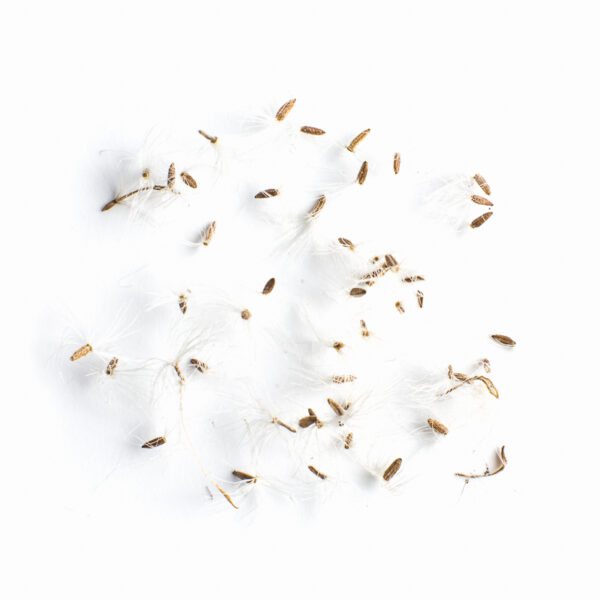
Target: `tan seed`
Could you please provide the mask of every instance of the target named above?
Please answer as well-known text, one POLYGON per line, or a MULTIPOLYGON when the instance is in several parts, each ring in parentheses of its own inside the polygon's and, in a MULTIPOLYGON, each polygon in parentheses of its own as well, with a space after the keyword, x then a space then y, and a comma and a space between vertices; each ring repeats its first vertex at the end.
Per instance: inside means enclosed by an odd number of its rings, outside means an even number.
POLYGON ((416 295, 417 297, 417 301, 420 308, 424 307, 423 306, 423 302, 424 296, 422 291, 418 290, 416 295))
POLYGON ((470 225, 471 228, 477 228, 484 224, 492 215, 494 213, 491 211, 488 212, 483 214, 472 221, 470 225))
POLYGON ((393 164, 393 169, 395 174, 398 174, 400 169, 401 161, 401 157, 399 153, 395 153, 394 155, 393 164))
POLYGON ((209 368, 207 364, 206 363, 195 358, 191 358, 193 359, 190 359, 190 365, 201 373, 205 373, 208 369, 209 368))
POLYGON ((212 221, 206 228, 204 234, 203 245, 208 246, 214 235, 216 230, 216 221, 212 221))
POLYGON ((197 187, 197 183, 195 180, 189 173, 185 172, 181 172, 180 175, 181 178, 186 185, 194 189, 198 188, 197 187))
POLYGON ((369 134, 370 130, 371 129, 366 129, 360 133, 354 138, 346 148, 351 152, 354 152, 355 149, 358 144, 365 139, 365 137, 369 134))
POLYGON ((257 482, 257 477, 244 472, 239 470, 233 470, 232 473, 234 476, 243 481, 247 481, 253 483, 257 482))
POLYGON ((516 343, 513 339, 508 336, 500 334, 494 334, 490 336, 497 342, 503 345, 510 346, 514 346, 517 344, 516 343))
POLYGON ((356 287, 358 288, 352 288, 349 293, 351 297, 359 297, 363 296, 368 292, 364 288, 360 288, 356 287))
POLYGON ((309 215, 313 218, 317 217, 323 209, 326 203, 326 197, 322 194, 317 200, 312 208, 309 213, 309 215))
POLYGON ((364 161, 361 166, 358 173, 357 177, 357 181, 359 185, 363 185, 366 179, 368 172, 368 162, 364 161))
POLYGON ((344 447, 345 449, 349 449, 351 446, 353 442, 353 434, 351 431, 346 437, 344 443, 344 447))
POLYGON ((405 310, 401 302, 396 300, 395 307, 398 311, 398 312, 403 313, 405 312, 405 310))
POLYGON ((328 397, 327 401, 329 405, 336 415, 341 416, 345 413, 342 407, 334 400, 328 397))
POLYGON ((300 128, 301 133, 302 132, 310 135, 314 135, 318 136, 323 135, 326 133, 324 130, 314 127, 310 126, 304 126, 300 128))
POLYGON ((328 477, 327 476, 321 472, 317 470, 314 466, 310 465, 309 464, 308 468, 312 473, 321 479, 324 480, 328 477))
POLYGON ((471 198, 472 202, 476 203, 476 204, 488 206, 493 206, 493 203, 488 199, 482 196, 478 195, 472 195, 471 198))
POLYGON ((107 375, 111 375, 111 377, 114 373, 115 368, 116 368, 119 361, 118 357, 113 357, 107 366, 106 371, 105 371, 107 375))
POLYGON ((271 293, 273 290, 275 286, 276 281, 275 278, 270 278, 267 282, 264 287, 262 293, 263 295, 267 295, 271 293))
POLYGON ((268 198, 278 196, 281 192, 277 189, 273 188, 269 188, 258 192, 255 196, 255 198, 260 199, 264 198, 268 198))
POLYGON ((163 436, 159 436, 159 437, 154 438, 144 443, 141 447, 147 449, 155 448, 160 446, 166 443, 167 439, 163 436))
POLYGON ((447 435, 448 433, 448 428, 437 420, 428 417, 427 421, 429 425, 434 431, 443 435, 447 435))
POLYGON ((198 130, 198 133, 202 136, 208 140, 213 144, 214 144, 217 142, 218 138, 215 136, 211 136, 201 130, 198 130))
POLYGON ((86 344, 78 349, 71 355, 70 360, 72 361, 76 361, 92 352, 93 350, 92 346, 88 343, 86 343, 86 344))
POLYGON ((355 246, 354 245, 351 241, 346 238, 340 238, 342 237, 338 238, 338 242, 343 246, 348 248, 353 251, 355 250, 355 246))
POLYGON ((283 121, 292 109, 297 99, 291 99, 280 107, 277 112, 275 117, 278 122, 283 121))
POLYGON ((249 320, 251 317, 252 316, 250 311, 247 309, 243 309, 245 310, 241 311, 241 318, 244 320, 249 320))
POLYGON ((168 170, 167 185, 167 187, 171 190, 175 189, 174 188, 175 181, 176 177, 176 174, 175 163, 171 163, 168 170))
POLYGON ((473 176, 473 178, 475 181, 483 191, 485 194, 490 195, 491 193, 491 189, 489 185, 483 176, 478 173, 473 176))
POLYGON ((353 375, 339 375, 335 376, 331 376, 331 380, 333 383, 340 384, 347 383, 355 381, 357 377, 353 375))

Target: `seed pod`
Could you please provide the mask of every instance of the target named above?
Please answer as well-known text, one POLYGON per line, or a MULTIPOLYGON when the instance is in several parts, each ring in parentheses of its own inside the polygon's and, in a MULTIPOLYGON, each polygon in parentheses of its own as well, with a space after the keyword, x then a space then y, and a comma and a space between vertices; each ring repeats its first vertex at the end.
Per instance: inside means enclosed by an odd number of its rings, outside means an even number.
POLYGON ((437 420, 428 417, 427 421, 429 425, 434 431, 443 435, 447 435, 448 433, 448 428, 437 420))
POLYGON ((352 288, 349 293, 351 297, 359 297, 363 296, 368 292, 365 289, 356 287, 357 288, 352 288))
POLYGON ((171 191, 172 189, 173 191, 176 177, 175 163, 171 163, 168 170, 167 185, 167 186, 171 191))
POLYGON ((483 176, 478 173, 473 176, 473 178, 475 181, 483 191, 485 194, 490 195, 491 193, 491 189, 489 185, 483 176))
POLYGON ((292 99, 287 102, 280 107, 277 112, 275 118, 279 122, 283 121, 288 114, 292 109, 297 99, 292 99))
POLYGON ((114 373, 115 368, 116 368, 119 361, 118 357, 113 357, 110 361, 106 368, 106 374, 112 376, 114 373))
POLYGON ((71 355, 70 360, 73 361, 79 360, 81 358, 92 352, 93 350, 92 346, 88 343, 86 343, 86 344, 78 349, 71 355))
POLYGON ((337 384, 341 384, 356 381, 357 377, 353 375, 338 375, 336 376, 332 376, 331 379, 332 382, 337 384))
POLYGON ((249 320, 251 317, 252 316, 250 311, 247 309, 243 309, 245 310, 241 311, 241 318, 244 320, 249 320))
POLYGON ((346 437, 344 443, 344 447, 345 449, 349 449, 351 446, 353 442, 353 434, 351 431, 346 437))
POLYGON ((181 178, 186 185, 194 189, 198 188, 197 187, 197 183, 195 180, 189 173, 185 172, 181 172, 180 175, 181 178))
POLYGON ((317 470, 314 466, 310 465, 309 464, 308 468, 312 473, 321 479, 324 480, 328 477, 327 476, 321 472, 317 470))
POLYGON ((494 334, 490 336, 497 342, 503 345, 510 346, 514 346, 517 344, 516 343, 513 339, 508 336, 500 334, 494 334))
POLYGON ((423 277, 419 275, 414 275, 416 276, 411 276, 403 278, 403 281, 407 283, 410 283, 420 281, 424 281, 424 279, 423 277))
POLYGON ((203 245, 208 246, 214 235, 216 230, 216 221, 213 221, 207 226, 205 230, 204 235, 203 245))
POLYGON ((326 133, 324 130, 314 127, 310 126, 304 126, 300 128, 301 133, 302 132, 310 135, 314 135, 318 136, 323 135, 326 133))
POLYGON ((213 144, 214 144, 217 142, 218 138, 215 136, 211 136, 201 130, 198 130, 198 133, 202 136, 208 140, 213 144))
POLYGON ((405 312, 405 310, 401 302, 396 300, 395 307, 398 311, 398 312, 403 313, 405 312))
POLYGON ((364 337, 369 337, 370 333, 364 320, 360 320, 361 330, 361 335, 364 337))
POLYGON ((484 224, 492 215, 494 213, 491 211, 488 212, 483 214, 472 221, 470 225, 471 228, 477 228, 484 224))
POLYGON ((309 415, 303 417, 299 419, 298 423, 301 428, 306 428, 312 425, 316 425, 318 421, 317 417, 314 415, 309 415))
POLYGON ((187 298, 184 294, 180 294, 179 298, 177 299, 179 300, 178 304, 181 311, 184 315, 186 314, 188 307, 187 300, 187 298))
POLYGON ((370 131, 370 129, 366 129, 357 135, 350 143, 346 148, 351 152, 354 152, 355 149, 358 144, 362 141, 363 141, 370 131))
POLYGON ((344 347, 345 346, 344 343, 337 341, 335 342, 334 342, 332 346, 336 351, 341 352, 341 351, 344 347))
POLYGON ((253 483, 257 482, 257 477, 238 470, 233 470, 232 473, 234 476, 243 481, 247 481, 253 483))
POLYGON ((402 462, 402 458, 396 458, 385 470, 382 476, 384 481, 388 481, 397 473, 401 466, 402 462))
POLYGON ((276 417, 273 417, 273 418, 272 422, 283 427, 289 431, 295 433, 297 432, 295 431, 297 430, 281 421, 276 417))
POLYGON ((355 246, 354 245, 351 241, 346 238, 340 238, 342 237, 338 238, 338 242, 343 246, 348 248, 353 251, 355 250, 355 246))
POLYGON ((260 199, 264 198, 268 198, 278 196, 281 192, 277 189, 273 188, 269 188, 258 192, 255 196, 255 198, 260 199))
POLYGON ((262 293, 263 295, 267 295, 271 293, 273 290, 275 286, 276 281, 275 278, 270 278, 267 282, 264 287, 262 293))
POLYGON ((417 301, 420 308, 424 307, 423 306, 423 302, 424 296, 422 291, 418 290, 416 295, 417 297, 417 301))
POLYGON ((336 415, 341 416, 345 413, 342 407, 334 400, 328 397, 327 401, 329 405, 336 415))
POLYGON ((393 162, 393 166, 394 174, 398 174, 400 169, 401 159, 401 157, 399 153, 395 153, 394 156, 393 162))
POLYGON ((493 203, 488 199, 482 196, 478 195, 472 195, 471 198, 472 202, 476 203, 476 204, 488 206, 493 206, 493 203))
POLYGON ((141 447, 142 448, 148 449, 155 448, 161 446, 166 443, 167 439, 163 436, 159 436, 159 437, 154 438, 144 443, 141 447))
POLYGON ((201 373, 205 373, 208 369, 209 368, 207 364, 206 363, 195 358, 191 358, 190 361, 190 365, 201 373))
POLYGON ((366 179, 368 172, 368 162, 364 161, 361 166, 358 173, 357 177, 357 181, 359 185, 363 185, 366 179))
POLYGON ((312 208, 309 213, 309 215, 313 218, 317 217, 323 209, 326 203, 326 199, 325 195, 321 195, 317 200, 312 208))

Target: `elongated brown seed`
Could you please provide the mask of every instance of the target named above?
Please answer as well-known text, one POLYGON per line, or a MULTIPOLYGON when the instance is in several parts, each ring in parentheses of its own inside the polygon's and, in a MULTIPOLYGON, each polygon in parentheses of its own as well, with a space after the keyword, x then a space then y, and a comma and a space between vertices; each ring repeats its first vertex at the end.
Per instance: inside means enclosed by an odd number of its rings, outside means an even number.
POLYGON ((197 183, 196 181, 189 173, 185 172, 181 172, 180 175, 181 178, 184 183, 191 188, 196 189, 197 187, 197 183))
POLYGON ((364 288, 360 288, 356 287, 357 288, 352 288, 349 293, 351 297, 359 297, 363 296, 368 292, 364 288))
POLYGON ((395 308, 399 311, 397 312, 404 313, 405 311, 405 310, 401 302, 400 301, 396 301, 395 304, 395 308))
POLYGON ((178 299, 178 304, 182 314, 186 314, 188 308, 187 297, 186 295, 182 294, 181 293, 178 299))
POLYGON ((278 189, 272 188, 268 188, 257 193, 255 196, 256 199, 268 198, 277 196, 281 193, 278 189))
POLYGON ((428 417, 427 421, 432 430, 433 430, 438 433, 443 435, 447 435, 448 433, 448 428, 437 420, 428 417))
POLYGON ((324 134, 327 133, 323 130, 315 127, 309 126, 304 126, 300 128, 300 131, 306 134, 319 136, 324 134))
POLYGON ((371 130, 370 129, 366 129, 357 135, 350 143, 346 148, 351 152, 354 152, 355 149, 358 144, 365 139, 365 137, 369 134, 371 130))
POLYGON ((493 203, 488 199, 482 196, 478 195, 472 195, 471 198, 472 202, 479 205, 489 206, 493 206, 493 203))
POLYGON ((234 476, 243 481, 246 481, 250 483, 254 483, 257 481, 257 477, 244 472, 239 470, 233 470, 232 473, 234 476))
POLYGON ((344 443, 344 447, 345 449, 349 449, 351 446, 353 442, 353 434, 351 431, 345 438, 344 443))
POLYGON ((267 295, 271 293, 273 290, 275 286, 276 281, 275 278, 270 278, 267 282, 264 287, 262 293, 263 295, 267 295))
POLYGON ((175 163, 171 163, 168 170, 167 185, 167 187, 171 190, 173 190, 176 178, 176 174, 175 163))
POLYGON ((357 181, 359 185, 363 185, 367 177, 368 171, 368 162, 364 161, 361 166, 358 173, 357 177, 357 181))
POLYGON ((198 133, 202 136, 208 140, 213 144, 214 144, 217 142, 218 138, 215 136, 211 136, 201 130, 198 130, 198 133))
POLYGON ((119 361, 118 357, 113 357, 110 361, 106 368, 105 374, 113 376, 111 375, 113 375, 119 361))
POLYGON ((517 344, 516 343, 513 339, 508 336, 500 334, 492 334, 491 337, 493 339, 497 342, 503 345, 510 346, 514 346, 517 344))
POLYGON ((326 203, 326 199, 325 195, 321 195, 317 200, 313 206, 309 213, 310 216, 314 218, 318 216, 323 209, 326 203))
POLYGON ((310 415, 302 417, 298 420, 298 425, 302 428, 306 428, 312 425, 316 425, 318 421, 316 415, 310 415))
POLYGON ((416 295, 418 304, 418 305, 421 309, 423 306, 424 295, 422 291, 418 290, 416 295))
POLYGON ((388 481, 397 473, 401 466, 402 462, 402 458, 396 458, 385 470, 382 476, 384 481, 388 481))
POLYGON ((87 355, 93 351, 91 344, 87 343, 86 344, 78 349, 71 355, 70 360, 73 361, 79 360, 81 358, 87 355))
POLYGON ((493 214, 493 213, 494 212, 490 211, 488 212, 483 214, 478 217, 471 222, 470 227, 473 228, 477 228, 484 224, 493 214))
POLYGON ((486 469, 483 473, 475 474, 466 474, 458 472, 454 475, 464 478, 468 479, 485 477, 492 476, 502 471, 505 467, 507 463, 505 452, 505 446, 502 446, 498 453, 499 465, 492 471, 486 469))
POLYGON ((327 478, 327 475, 317 470, 314 466, 310 465, 309 464, 308 468, 312 473, 321 479, 324 480, 327 478))
POLYGON ((208 369, 209 368, 207 364, 206 363, 195 358, 191 358, 190 361, 190 365, 194 368, 201 373, 205 373, 208 369))
POLYGON ((331 381, 334 383, 339 384, 347 383, 355 381, 357 377, 353 375, 337 375, 331 377, 331 381))
POLYGON ((394 156, 393 162, 393 166, 394 174, 398 174, 400 169, 401 161, 401 156, 399 153, 395 153, 394 156))
POLYGON ((275 117, 278 122, 283 121, 292 109, 297 99, 291 99, 282 105, 278 110, 275 117))
POLYGON ((148 441, 143 444, 142 444, 141 448, 149 449, 154 448, 161 446, 166 443, 167 439, 163 436, 159 436, 148 441))
POLYGON ((341 416, 345 413, 342 407, 334 400, 328 397, 327 401, 329 405, 333 411, 336 415, 341 416))
POLYGON ((289 431, 295 433, 296 433, 296 429, 288 425, 280 420, 276 417, 273 417, 273 418, 272 422, 283 427, 289 431))
POLYGON ((252 316, 250 311, 247 309, 243 309, 245 310, 241 311, 241 318, 244 320, 249 320, 251 317, 252 316))
POLYGON ((216 221, 212 221, 206 228, 204 232, 203 238, 203 245, 208 246, 214 235, 216 230, 216 221))
POLYGON ((338 242, 343 246, 348 248, 353 251, 355 250, 355 246, 354 245, 349 239, 340 237, 339 239, 338 237, 338 242))
POLYGON ((472 177, 475 181, 483 191, 485 194, 490 195, 491 193, 491 189, 489 185, 483 176, 478 173, 477 173, 472 177))

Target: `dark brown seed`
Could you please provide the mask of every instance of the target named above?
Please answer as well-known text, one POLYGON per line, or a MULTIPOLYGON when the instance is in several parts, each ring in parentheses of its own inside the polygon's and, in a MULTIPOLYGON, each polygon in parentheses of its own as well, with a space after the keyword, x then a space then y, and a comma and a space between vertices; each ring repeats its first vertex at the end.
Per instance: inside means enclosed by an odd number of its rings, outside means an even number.
POLYGON ((148 449, 155 448, 161 446, 166 443, 167 439, 163 436, 159 436, 159 437, 154 438, 144 443, 141 447, 144 448, 148 449))
POLYGON ((176 176, 176 174, 175 163, 171 163, 168 170, 167 185, 167 187, 171 190, 173 190, 175 182, 176 176))
POLYGON ((401 302, 400 301, 396 301, 395 306, 398 311, 399 312, 404 313, 405 311, 405 310, 401 302))
POLYGON ((346 148, 351 152, 354 152, 355 149, 358 144, 369 134, 370 130, 371 129, 366 129, 357 135, 350 143, 346 148))
POLYGON ((424 281, 424 279, 422 276, 416 275, 415 276, 411 276, 403 278, 403 281, 409 283, 420 281, 424 281))
POLYGON ((346 238, 340 238, 342 237, 338 238, 338 242, 343 246, 348 248, 353 251, 355 250, 355 246, 354 245, 351 241, 346 238))
POLYGON ((366 179, 368 172, 368 162, 364 161, 361 166, 358 173, 357 177, 357 181, 359 185, 363 185, 366 179))
POLYGON ((261 191, 256 194, 254 197, 258 199, 267 198, 278 196, 281 192, 277 189, 273 188, 269 188, 261 191))
POLYGON ((344 446, 345 449, 349 449, 351 446, 353 442, 353 434, 352 432, 348 434, 345 439, 344 446))
POLYGON ((484 192, 485 194, 490 195, 491 193, 491 189, 489 185, 483 176, 477 173, 472 177, 475 181, 484 192))
POLYGON ((326 197, 322 194, 317 200, 312 208, 309 213, 310 216, 314 218, 315 217, 322 211, 326 203, 326 197))
POLYGON ((211 136, 201 130, 198 130, 198 133, 202 136, 208 140, 213 144, 217 142, 218 138, 215 136, 211 136))
POLYGON ((309 126, 304 126, 300 128, 301 133, 302 132, 311 135, 318 135, 316 136, 324 135, 326 132, 323 130, 315 127, 309 126))
POLYGON ((263 295, 267 295, 271 293, 273 290, 275 286, 276 281, 275 278, 270 278, 267 282, 264 287, 262 293, 263 295))
POLYGON ((401 161, 401 157, 399 153, 395 153, 394 155, 393 164, 393 169, 395 174, 399 173, 401 161))
POLYGON ((257 477, 238 470, 233 470, 232 473, 234 476, 241 480, 250 482, 254 483, 257 481, 257 477))
POLYGON ((334 400, 328 397, 327 401, 329 405, 336 415, 341 416, 345 413, 342 407, 334 400))
POLYGON ((185 383, 185 379, 178 364, 176 363, 175 363, 172 365, 175 371, 179 378, 181 383, 185 383))
POLYGON ((370 333, 364 320, 360 320, 361 330, 361 335, 364 337, 369 337, 370 333))
POLYGON ((314 466, 310 465, 309 464, 308 468, 312 473, 321 479, 324 480, 328 477, 327 476, 321 472, 317 470, 314 466))
POLYGON ((516 343, 513 339, 508 336, 500 334, 494 334, 490 336, 492 337, 492 339, 503 345, 510 346, 514 346, 517 344, 516 343))
POLYGON ((384 258, 385 258, 385 263, 386 267, 390 269, 397 270, 396 267, 398 267, 398 263, 396 259, 390 254, 386 254, 384 258))
POLYGON ((298 423, 301 428, 306 428, 314 424, 316 425, 318 421, 317 417, 314 415, 309 415, 303 417, 299 419, 298 423))
POLYGON ((470 225, 471 228, 477 228, 484 224, 492 215, 494 213, 491 211, 488 212, 483 214, 472 221, 470 225))
POLYGON ((181 178, 186 185, 194 189, 198 188, 197 187, 197 183, 195 180, 189 173, 185 172, 181 172, 180 175, 181 178))
POLYGON ((252 316, 250 311, 248 309, 244 309, 241 313, 241 318, 244 320, 249 320, 251 317, 252 316))
POLYGON ((454 475, 468 479, 485 477, 492 476, 500 472, 506 467, 507 461, 505 454, 505 446, 502 446, 498 453, 499 465, 491 472, 488 467, 483 473, 477 474, 466 474, 458 472, 454 475))
POLYGON ((334 342, 332 346, 336 351, 341 352, 341 351, 344 347, 345 346, 344 343, 337 341, 335 342, 334 342))
POLYGON ((448 428, 437 420, 428 417, 427 421, 429 425, 434 431, 443 435, 447 435, 448 433, 448 428))
POLYGON ((182 313, 182 314, 186 314, 188 306, 187 301, 187 297, 183 294, 182 293, 179 297, 179 307, 182 313))
POLYGON ((401 466, 402 462, 402 458, 396 458, 385 470, 382 476, 384 481, 388 481, 397 473, 401 466))
POLYGON ((339 375, 337 376, 332 376, 331 379, 332 382, 337 384, 341 384, 356 381, 357 377, 353 375, 339 375))
POLYGON ((288 114, 292 109, 297 99, 291 99, 280 107, 277 112, 275 117, 277 121, 283 121, 288 114))
POLYGON ((473 202, 479 205, 492 206, 493 206, 493 203, 488 199, 482 196, 478 195, 472 195, 471 198, 472 202, 473 202))
POLYGON ((355 297, 359 297, 364 296, 367 292, 367 290, 360 288, 356 287, 358 288, 352 288, 349 293, 350 293, 350 296, 355 297))
POLYGON ((206 228, 204 234, 203 245, 208 246, 214 235, 216 230, 216 221, 212 221, 206 228))
POLYGON ((423 306, 423 302, 424 296, 422 291, 418 290, 416 295, 417 297, 417 301, 420 308, 424 307, 423 306))
POLYGON ((482 365, 486 373, 487 373, 491 372, 491 368, 490 361, 486 358, 485 358, 481 360, 482 365))
POLYGON ((289 431, 291 432, 296 433, 296 431, 297 430, 281 421, 276 417, 273 417, 273 421, 272 422, 283 427, 289 431))
POLYGON ((107 366, 106 371, 105 371, 107 375, 113 375, 114 371, 118 364, 119 360, 117 357, 113 357, 107 366))
POLYGON ((208 369, 209 368, 207 364, 206 363, 195 358, 191 358, 193 359, 190 359, 190 365, 200 372, 201 373, 205 373, 208 369))
POLYGON ((92 352, 93 350, 92 346, 88 343, 86 343, 86 344, 78 349, 71 355, 70 360, 73 361, 79 360, 81 358, 92 352))

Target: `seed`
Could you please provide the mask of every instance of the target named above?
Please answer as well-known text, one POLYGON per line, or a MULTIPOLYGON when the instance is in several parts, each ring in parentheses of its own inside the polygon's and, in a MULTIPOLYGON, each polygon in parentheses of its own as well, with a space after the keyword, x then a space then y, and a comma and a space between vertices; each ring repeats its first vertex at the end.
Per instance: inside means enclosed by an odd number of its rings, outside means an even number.
POLYGON ((158 447, 166 443, 167 439, 163 436, 159 436, 159 437, 154 438, 144 443, 141 447, 144 448, 149 449, 158 447))
POLYGON ((418 290, 416 295, 417 297, 417 301, 420 308, 424 307, 423 306, 423 302, 424 296, 422 291, 418 290))
POLYGON ((296 431, 297 430, 281 421, 276 417, 273 417, 273 421, 272 422, 283 427, 289 431, 291 432, 296 433, 296 431))
POLYGON ((416 275, 415 276, 411 276, 403 278, 403 281, 409 283, 420 281, 424 281, 424 279, 422 276, 416 275))
POLYGON ((340 352, 344 347, 345 346, 344 343, 337 341, 335 342, 334 342, 332 346, 336 351, 340 352))
POLYGON ((483 214, 472 221, 470 225, 471 228, 477 228, 481 226, 483 224, 492 216, 493 212, 489 210, 489 212, 483 214))
POLYGON ((205 230, 204 235, 203 245, 208 246, 213 237, 216 230, 216 221, 213 221, 207 226, 205 230))
POLYGON ((300 128, 301 133, 302 132, 311 135, 318 135, 316 136, 322 135, 326 133, 324 130, 314 127, 310 126, 304 126, 300 128))
POLYGON ((107 203, 101 208, 101 212, 105 212, 111 209, 120 202, 118 202, 118 199, 113 199, 107 203))
POLYGON ((493 203, 488 199, 482 196, 478 195, 472 195, 471 198, 472 202, 476 203, 476 204, 488 206, 493 206, 493 203))
POLYGON ((373 285, 375 282, 374 280, 385 275, 388 269, 389 268, 380 267, 374 271, 373 271, 362 276, 361 280, 366 281, 369 286, 373 285))
POLYGON ((303 417, 299 419, 298 423, 301 428, 306 428, 314 424, 318 424, 317 423, 318 420, 316 416, 312 415, 308 415, 303 417))
POLYGON ((499 334, 494 334, 490 336, 492 337, 492 339, 503 345, 510 346, 514 346, 517 344, 516 343, 513 339, 508 336, 499 334))
POLYGON ((292 99, 287 102, 281 106, 277 112, 275 117, 277 121, 283 121, 288 114, 292 109, 297 99, 292 99))
POLYGON ((331 379, 332 382, 337 384, 341 384, 356 381, 357 377, 353 375, 339 375, 337 376, 332 376, 331 379))
POLYGON ((368 172, 368 162, 364 161, 361 166, 358 173, 357 177, 357 181, 359 185, 363 185, 366 179, 368 172))
POLYGON ((181 310, 182 314, 186 314, 188 306, 187 301, 187 297, 183 294, 182 293, 179 297, 179 302, 178 302, 180 310, 181 310))
POLYGON ((367 136, 370 131, 370 129, 366 129, 357 135, 350 143, 346 148, 351 152, 354 152, 355 149, 358 144, 367 136))
POLYGON ((308 468, 312 473, 321 479, 324 480, 328 477, 327 476, 321 472, 317 470, 314 466, 310 465, 309 464, 308 468))
POLYGON ((393 169, 395 174, 399 173, 401 161, 401 157, 399 153, 395 153, 394 155, 393 164, 393 169))
POLYGON ((198 130, 198 133, 209 141, 214 144, 217 142, 218 138, 215 136, 211 136, 201 130, 198 130))
POLYGON ((180 380, 180 383, 185 383, 185 379, 178 364, 177 363, 173 363, 173 365, 172 365, 180 380))
POLYGON ((147 168, 143 171, 142 176, 142 177, 146 179, 149 178, 150 174, 150 169, 147 168))
POLYGON ((92 352, 93 350, 92 346, 88 343, 85 344, 85 345, 75 351, 70 358, 71 361, 75 361, 78 360, 83 357, 92 352))
POLYGON ((345 439, 344 446, 345 449, 349 449, 351 446, 353 442, 353 434, 352 432, 348 434, 345 439))
POLYGON ((263 295, 267 295, 271 293, 273 290, 276 282, 275 278, 270 278, 267 282, 264 287, 262 293, 263 295))
POLYGON ((232 473, 234 476, 241 480, 250 482, 254 483, 257 481, 257 477, 238 470, 233 470, 232 473))
POLYGON ((180 175, 181 178, 186 185, 194 189, 198 188, 197 187, 197 183, 195 180, 189 173, 185 172, 181 172, 180 175))
POLYGON ((339 415, 337 416, 342 416, 344 413, 344 411, 340 405, 334 400, 328 397, 327 401, 330 407, 331 407, 335 414, 339 415))
POLYGON ((244 320, 249 320, 251 317, 252 316, 250 311, 247 309, 243 309, 245 310, 241 311, 241 318, 244 320))
POLYGON ((481 363, 486 373, 487 373, 491 372, 491 368, 490 361, 486 358, 485 358, 481 360, 481 363))
POLYGON ((428 417, 427 421, 430 427, 435 431, 443 435, 447 435, 448 433, 448 428, 437 420, 428 417))
POLYGON ((401 302, 400 301, 396 301, 395 306, 398 311, 398 312, 403 313, 405 312, 405 310, 401 302))
POLYGON ((168 170, 167 185, 167 187, 171 190, 173 190, 175 182, 176 176, 175 163, 171 163, 168 170))
POLYGON ((107 366, 106 371, 105 371, 107 375, 113 375, 115 369, 119 361, 118 357, 113 357, 107 366))
POLYGON ((206 363, 195 358, 191 358, 190 361, 190 365, 200 372, 201 373, 205 373, 208 369, 209 368, 207 364, 206 363))
POLYGON ((352 288, 349 293, 351 297, 359 297, 363 296, 368 292, 365 289, 356 287, 357 288, 352 288))
POLYGON ((385 470, 382 476, 384 481, 388 481, 397 473, 401 466, 402 462, 402 458, 396 458, 385 470))
POLYGON ((396 259, 390 254, 386 254, 384 258, 385 258, 385 263, 386 267, 395 271, 397 271, 398 263, 396 259))
POLYGON ((342 237, 338 238, 338 242, 343 246, 348 248, 353 251, 355 250, 355 246, 354 245, 351 241, 346 238, 340 238, 342 237))
POLYGON ((259 199, 260 198, 268 198, 278 196, 281 192, 277 189, 273 188, 269 188, 259 192, 255 195, 255 198, 259 199))
POLYGON ((498 398, 499 394, 495 386, 492 381, 488 378, 484 376, 476 376, 470 379, 473 380, 478 380, 483 382, 486 386, 488 390, 494 397, 498 398))
POLYGON ((317 200, 312 208, 309 213, 310 216, 314 218, 315 217, 321 212, 324 207, 326 203, 326 197, 322 194, 317 200))
POLYGON ((364 337, 369 337, 370 333, 364 320, 360 320, 361 330, 361 335, 364 337))
POLYGON ((483 176, 477 173, 472 177, 475 181, 483 191, 485 194, 490 195, 491 193, 491 189, 489 185, 483 176))

